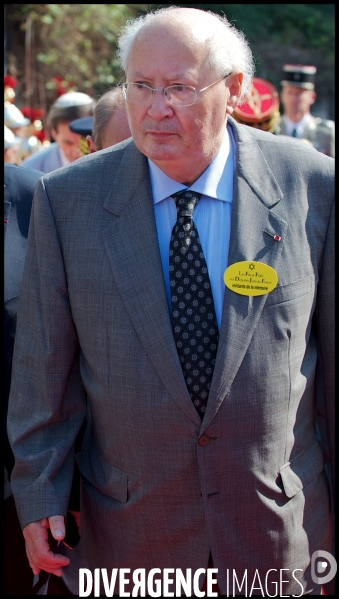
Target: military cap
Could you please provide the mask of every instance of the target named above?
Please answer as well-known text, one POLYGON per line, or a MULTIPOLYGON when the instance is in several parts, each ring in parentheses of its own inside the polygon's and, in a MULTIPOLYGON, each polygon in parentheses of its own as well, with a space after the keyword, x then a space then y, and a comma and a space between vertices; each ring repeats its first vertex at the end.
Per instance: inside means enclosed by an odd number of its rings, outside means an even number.
POLYGON ((279 107, 279 94, 273 85, 268 81, 262 78, 254 77, 252 81, 252 86, 243 103, 239 104, 235 109, 233 115, 236 120, 241 123, 247 125, 274 133, 280 116, 279 107))
POLYGON ((85 117, 76 119, 69 124, 69 127, 71 131, 80 135, 83 137, 85 137, 92 134, 93 123, 94 117, 92 116, 87 116, 89 117, 85 117))
POLYGON ((84 117, 80 118, 74 120, 69 123, 69 128, 72 132, 80 135, 79 148, 82 156, 89 154, 89 150, 87 145, 86 136, 92 134, 93 120, 93 115, 88 117, 84 117))
POLYGON ((292 86, 310 90, 314 90, 315 75, 317 70, 315 66, 308 65, 297 65, 285 64, 283 67, 283 79, 281 82, 281 86, 292 86))

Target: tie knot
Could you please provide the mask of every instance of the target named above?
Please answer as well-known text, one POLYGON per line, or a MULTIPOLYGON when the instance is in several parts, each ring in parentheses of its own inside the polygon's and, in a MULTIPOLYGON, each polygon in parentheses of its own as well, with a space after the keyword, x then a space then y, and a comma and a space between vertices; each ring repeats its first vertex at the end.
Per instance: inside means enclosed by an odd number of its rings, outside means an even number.
POLYGON ((196 192, 184 190, 174 194, 172 196, 176 203, 177 213, 177 218, 184 217, 192 219, 192 216, 194 208, 200 199, 202 194, 196 192))

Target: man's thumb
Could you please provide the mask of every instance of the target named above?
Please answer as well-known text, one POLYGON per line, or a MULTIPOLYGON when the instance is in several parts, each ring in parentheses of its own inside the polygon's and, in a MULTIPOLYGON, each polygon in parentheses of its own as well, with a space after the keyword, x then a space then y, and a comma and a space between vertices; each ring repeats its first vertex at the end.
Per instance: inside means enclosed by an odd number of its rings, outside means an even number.
POLYGON ((60 515, 56 515, 48 518, 49 522, 50 531, 54 539, 59 541, 64 539, 65 535, 65 520, 64 516, 60 515))

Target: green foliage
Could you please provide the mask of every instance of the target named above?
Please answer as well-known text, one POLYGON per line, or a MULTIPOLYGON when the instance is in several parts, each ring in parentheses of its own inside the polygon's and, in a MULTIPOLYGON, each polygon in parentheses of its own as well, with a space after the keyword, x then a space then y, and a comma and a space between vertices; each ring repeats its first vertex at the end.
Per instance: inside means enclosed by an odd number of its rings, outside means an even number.
POLYGON ((294 44, 301 48, 320 48, 324 43, 329 44, 328 51, 334 52, 334 5, 328 4, 319 5, 314 4, 231 4, 229 5, 200 5, 209 6, 211 10, 218 13, 222 10, 233 24, 244 31, 249 40, 253 42, 260 41, 265 35, 267 40, 285 44, 294 44))
MULTIPOLYGON (((226 15, 227 19, 239 29, 243 30, 250 43, 266 40, 277 43, 294 44, 301 48, 319 48, 326 44, 328 53, 334 53, 334 4, 180 4, 179 6, 195 8, 226 15)), ((173 6, 169 4, 151 4, 149 9, 154 10, 159 7, 173 6)))
MULTIPOLYGON (((122 75, 116 56, 116 39, 121 27, 127 20, 161 6, 173 5, 141 4, 6 4, 5 9, 6 52, 9 68, 8 72, 20 80, 24 90, 28 59, 25 37, 29 27, 31 32, 31 49, 30 68, 33 94, 28 98, 32 105, 39 105, 42 97, 36 94, 42 82, 46 89, 48 105, 55 100, 55 93, 51 81, 54 76, 60 76, 66 81, 73 81, 75 88, 97 97, 119 81, 122 75)), ((334 4, 180 4, 186 6, 224 14, 236 27, 244 32, 249 41, 256 61, 257 75, 268 79, 279 89, 282 65, 286 62, 308 64, 314 64, 317 68, 317 83, 318 101, 327 101, 329 117, 333 119, 334 108, 334 4)))
MULTIPOLYGON (((5 8, 7 33, 7 51, 15 53, 18 75, 24 77, 24 70, 19 67, 27 62, 25 36, 28 27, 31 27, 32 49, 31 67, 36 79, 44 79, 49 104, 55 100, 55 89, 52 78, 56 76, 74 82, 74 88, 97 97, 114 85, 121 79, 122 74, 115 55, 117 49, 116 42, 118 33, 127 20, 139 14, 148 5, 139 5, 138 9, 134 5, 118 4, 7 4, 5 8), (9 32, 22 32, 16 44, 9 32)), ((39 103, 39 98, 31 103, 39 103)))
MULTIPOLYGON (((181 4, 177 6, 191 7, 226 15, 227 19, 238 29, 242 30, 249 41, 256 63, 256 75, 267 79, 280 90, 280 81, 282 77, 282 67, 284 63, 299 64, 311 64, 317 67, 316 83, 317 95, 317 102, 315 107, 323 106, 322 117, 326 113, 328 118, 334 118, 334 14, 335 4, 181 4)), ((173 6, 169 4, 151 4, 148 10, 155 10, 159 7, 173 6)))

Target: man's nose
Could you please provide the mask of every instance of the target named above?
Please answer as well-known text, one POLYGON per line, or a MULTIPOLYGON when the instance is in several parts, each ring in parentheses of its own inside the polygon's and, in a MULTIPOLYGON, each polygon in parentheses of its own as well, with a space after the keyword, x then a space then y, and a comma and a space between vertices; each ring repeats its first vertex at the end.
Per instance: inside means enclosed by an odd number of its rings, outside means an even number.
POLYGON ((165 95, 163 90, 159 89, 153 92, 148 110, 148 114, 154 119, 160 120, 165 117, 173 115, 173 108, 167 99, 165 95))

